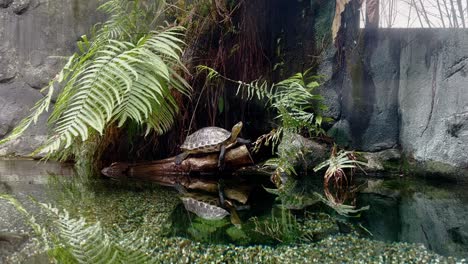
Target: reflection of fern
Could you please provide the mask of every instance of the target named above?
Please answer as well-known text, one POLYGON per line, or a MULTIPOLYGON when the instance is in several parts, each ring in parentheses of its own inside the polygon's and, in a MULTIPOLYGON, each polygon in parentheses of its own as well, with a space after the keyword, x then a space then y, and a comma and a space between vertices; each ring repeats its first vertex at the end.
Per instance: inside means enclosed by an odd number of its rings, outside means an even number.
POLYGON ((273 239, 281 243, 291 243, 295 241, 300 236, 299 232, 300 228, 298 223, 296 217, 286 210, 281 210, 281 217, 272 216, 271 218, 264 220, 259 220, 256 216, 250 219, 254 224, 254 231, 258 233, 273 239))
POLYGON ((149 242, 142 230, 129 233, 124 233, 118 230, 111 234, 106 233, 99 222, 93 224, 85 222, 84 218, 75 219, 70 217, 67 211, 60 212, 58 209, 46 204, 41 204, 47 213, 51 215, 52 222, 50 230, 40 226, 34 221, 34 217, 29 214, 20 203, 13 198, 8 196, 0 196, 0 198, 5 199, 17 208, 28 220, 36 234, 43 238, 44 244, 46 250, 50 248, 49 255, 60 263, 156 263, 156 260, 152 257, 149 242))

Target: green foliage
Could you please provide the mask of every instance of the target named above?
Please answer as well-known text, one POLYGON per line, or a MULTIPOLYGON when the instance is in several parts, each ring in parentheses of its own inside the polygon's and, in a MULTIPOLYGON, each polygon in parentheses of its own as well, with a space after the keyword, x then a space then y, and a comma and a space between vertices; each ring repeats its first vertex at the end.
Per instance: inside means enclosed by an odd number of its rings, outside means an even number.
POLYGON ((61 211, 49 205, 41 203, 42 207, 51 217, 50 228, 43 227, 36 223, 33 216, 29 214, 19 202, 13 198, 8 196, 2 195, 0 198, 8 201, 27 218, 36 235, 42 238, 43 245, 48 252, 49 256, 59 263, 157 263, 156 259, 151 256, 152 250, 144 232, 138 230, 130 233, 125 233, 118 231, 110 234, 106 233, 99 222, 92 224, 86 222, 84 218, 75 219, 70 217, 67 211, 61 211))
MULTIPOLYGON (((254 231, 262 235, 281 243, 312 243, 338 233, 339 229, 337 224, 337 220, 329 215, 322 213, 313 213, 305 212, 301 218, 294 215, 289 211, 283 208, 284 209, 280 209, 279 215, 273 213, 270 218, 264 219, 260 219, 255 217, 250 219, 254 224, 254 231)), ((355 229, 350 224, 350 229, 355 229)))
POLYGON ((52 132, 46 142, 38 151, 48 154, 66 149, 80 141, 87 141, 93 134, 103 135, 106 127, 112 122, 122 126, 128 122, 134 122, 146 128, 146 134, 153 130, 158 134, 165 133, 172 126, 177 110, 177 105, 171 93, 172 88, 183 94, 189 95, 189 86, 177 72, 185 69, 181 62, 181 55, 184 44, 182 40, 184 29, 180 27, 154 28, 162 13, 162 1, 148 1, 109 0, 98 8, 107 13, 110 18, 96 31, 91 42, 85 35, 78 44, 80 51, 69 58, 68 63, 46 89, 48 95, 40 100, 32 110, 31 115, 21 122, 9 137, 1 141, 1 143, 17 138, 30 125, 37 122, 38 117, 47 110, 53 97, 55 87, 59 84, 63 85, 48 122, 52 132))
POLYGON ((341 150, 336 154, 336 146, 334 146, 331 155, 329 159, 319 164, 314 168, 314 172, 316 172, 326 167, 327 167, 324 177, 324 184, 326 188, 331 180, 335 188, 339 188, 348 187, 349 181, 348 177, 345 172, 345 169, 349 169, 352 174, 357 167, 364 171, 361 166, 367 166, 367 163, 359 161, 355 158, 354 152, 341 150))
POLYGON ((312 76, 309 69, 303 73, 297 73, 290 77, 282 81, 270 85, 265 81, 259 79, 249 83, 230 79, 222 75, 212 68, 202 65, 197 67, 198 71, 206 71, 208 80, 221 78, 238 84, 237 94, 248 100, 255 100, 265 101, 267 107, 275 109, 277 113, 276 119, 280 121, 280 128, 288 130, 298 132, 305 130, 310 134, 318 135, 324 133, 321 127, 322 122, 328 120, 319 114, 324 110, 326 110, 326 106, 322 103, 323 99, 320 95, 314 93, 319 86, 320 76, 312 76))
POLYGON ((285 158, 280 157, 276 158, 272 158, 266 161, 263 166, 266 167, 271 167, 275 168, 275 173, 279 175, 280 177, 285 174, 289 176, 293 175, 297 175, 297 171, 296 173, 294 166, 285 158))
POLYGON ((352 169, 361 168, 360 165, 365 166, 367 166, 367 163, 363 162, 353 159, 350 158, 350 155, 354 155, 354 153, 355 152, 342 150, 335 154, 332 153, 332 154, 329 159, 317 165, 314 169, 315 173, 316 172, 326 167, 327 167, 327 171, 330 171, 332 175, 335 172, 340 169, 352 169))

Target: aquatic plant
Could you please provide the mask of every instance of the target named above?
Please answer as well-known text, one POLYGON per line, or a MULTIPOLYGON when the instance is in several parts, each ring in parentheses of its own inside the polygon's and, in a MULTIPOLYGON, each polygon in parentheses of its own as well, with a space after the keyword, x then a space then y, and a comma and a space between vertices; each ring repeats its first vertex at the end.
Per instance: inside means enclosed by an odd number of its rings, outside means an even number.
MULTIPOLYGON (((145 128, 147 134, 151 131, 161 134, 169 130, 172 124, 178 108, 172 93, 174 90, 186 95, 189 95, 189 86, 177 72, 185 70, 180 58, 184 44, 182 38, 184 28, 175 26, 157 27, 164 13, 163 5, 164 1, 116 0, 108 0, 98 8, 110 17, 103 25, 99 26, 89 40, 85 35, 78 43, 79 51, 71 56, 62 70, 43 90, 47 95, 37 103, 28 117, 24 119, 2 143, 17 138, 32 124, 37 122, 39 116, 49 109, 52 100, 57 95, 58 85, 62 85, 48 122, 52 133, 38 152, 49 154, 71 147, 98 135, 102 136, 106 128, 112 123, 122 126, 129 122, 136 123, 145 128)), ((61 151, 58 156, 64 159, 71 153, 61 151)))
MULTIPOLYGON (((273 239, 278 242, 283 243, 313 243, 332 235, 338 234, 340 231, 338 224, 339 220, 325 213, 317 213, 305 212, 303 216, 297 216, 292 214, 289 210, 282 208, 279 216, 272 214, 271 218, 261 219, 255 217, 250 219, 254 224, 254 231, 268 237, 273 239)), ((349 233, 353 232, 356 230, 351 224, 341 223, 349 227, 349 233)))
POLYGON ((288 209, 281 209, 281 216, 279 217, 272 215, 271 218, 260 220, 256 217, 250 219, 254 224, 254 231, 263 235, 271 238, 281 243, 292 243, 296 241, 300 236, 300 228, 295 216, 290 213, 288 209))
POLYGON ((338 152, 336 146, 334 146, 329 159, 319 164, 314 169, 314 173, 326 167, 327 167, 324 176, 324 189, 327 199, 333 204, 342 204, 347 200, 347 196, 350 192, 350 184, 352 180, 352 176, 356 168, 360 168, 363 172, 361 165, 365 167, 367 163, 357 160, 354 154, 354 152, 342 150, 338 152), (329 188, 332 187, 335 192, 333 195, 329 188), (349 171, 347 175, 345 171, 347 168, 349 171), (330 186, 330 181, 333 185, 330 186))

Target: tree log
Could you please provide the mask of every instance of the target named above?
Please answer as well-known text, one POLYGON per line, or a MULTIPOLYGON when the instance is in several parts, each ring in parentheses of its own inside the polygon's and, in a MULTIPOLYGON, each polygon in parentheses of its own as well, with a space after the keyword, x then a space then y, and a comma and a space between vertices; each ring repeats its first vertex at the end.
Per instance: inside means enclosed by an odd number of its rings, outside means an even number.
MULTIPOLYGON (((105 176, 117 179, 133 179, 154 182, 161 185, 168 186, 172 186, 179 184, 190 190, 201 190, 213 193, 218 193, 218 182, 214 180, 206 179, 199 177, 190 177, 191 173, 196 172, 206 174, 216 174, 218 171, 218 160, 219 154, 215 153, 206 155, 191 156, 183 161, 180 165, 175 165, 175 157, 173 157, 162 160, 132 164, 124 163, 114 163, 109 167, 105 168, 101 171, 105 176)), ((246 166, 252 165, 253 161, 246 146, 243 145, 236 148, 228 150, 225 156, 225 164, 226 170, 234 170, 246 166)), ((244 192, 235 191, 240 189, 232 186, 225 188, 226 196, 243 203, 247 202, 248 194, 243 195, 244 192), (232 195, 228 193, 237 193, 232 195), (237 196, 236 198, 228 196, 237 196)), ((245 186, 240 188, 245 190, 245 186)))
MULTIPOLYGON (((215 153, 206 155, 191 156, 183 161, 180 165, 175 165, 175 156, 167 159, 140 164, 137 164, 131 167, 128 173, 129 176, 135 175, 174 174, 182 175, 185 174, 189 174, 192 172, 215 173, 218 171, 218 160, 219 154, 215 153)), ((228 150, 225 156, 225 165, 227 170, 232 170, 253 164, 253 161, 246 146, 243 145, 233 149, 228 150)))

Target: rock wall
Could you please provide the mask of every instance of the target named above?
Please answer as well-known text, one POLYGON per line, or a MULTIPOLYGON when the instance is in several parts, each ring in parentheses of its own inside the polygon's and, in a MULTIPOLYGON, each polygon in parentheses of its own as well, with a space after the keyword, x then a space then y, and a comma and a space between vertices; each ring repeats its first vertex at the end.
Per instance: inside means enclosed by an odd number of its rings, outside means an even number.
MULTIPOLYGON (((75 48, 75 42, 96 22, 103 17, 95 13, 97 1, 63 0, 0 0, 0 139, 9 133, 28 112, 35 102, 43 96, 40 91, 57 73, 66 60, 62 57, 71 55, 75 48)), ((47 117, 43 117, 36 127, 29 130, 24 137, 6 145, 0 146, 0 156, 9 155, 23 155, 28 154, 44 140, 46 132, 45 122, 47 117)))
POLYGON ((338 80, 331 89, 335 88, 341 96, 337 102, 341 105, 340 121, 332 128, 331 133, 341 135, 343 142, 351 148, 367 151, 377 151, 398 146, 399 125, 398 116, 398 98, 400 58, 399 35, 393 32, 379 31, 371 31, 361 31, 360 35, 346 41, 351 43, 347 45, 344 61, 340 62, 342 66, 336 66, 338 73, 335 78, 338 80))
POLYGON ((341 109, 337 121, 329 131, 342 145, 364 151, 375 151, 397 147, 402 149, 408 157, 422 163, 430 171, 445 173, 457 173, 462 174, 468 171, 468 44, 468 30, 420 29, 380 29, 378 30, 361 30, 359 34, 348 40, 343 61, 334 60, 334 79, 327 83, 327 89, 331 89, 340 95, 331 101, 334 108, 341 109), (455 168, 464 170, 460 173, 455 168), (338 67, 339 62, 344 66, 338 67))
POLYGON ((419 161, 426 161, 430 170, 443 171, 450 169, 447 165, 468 169, 468 30, 412 30, 404 33, 401 38, 400 85, 398 97, 399 107, 399 113, 401 117, 400 128, 400 143, 405 151, 419 161))

